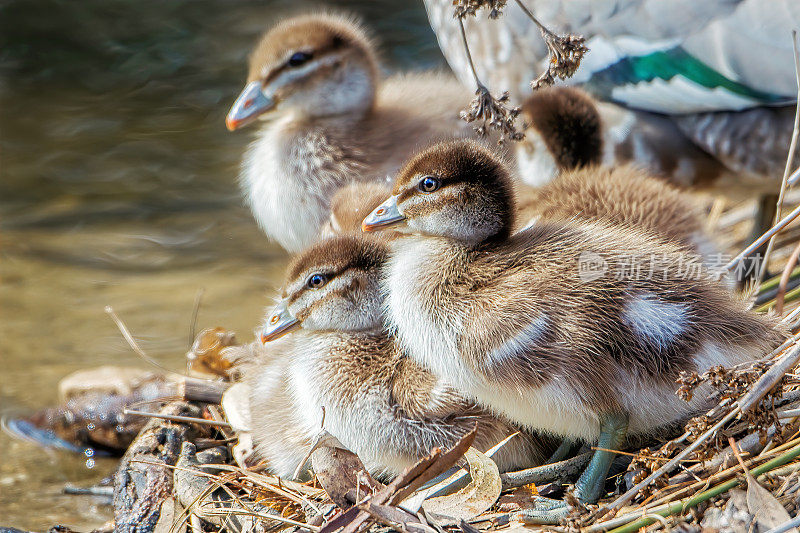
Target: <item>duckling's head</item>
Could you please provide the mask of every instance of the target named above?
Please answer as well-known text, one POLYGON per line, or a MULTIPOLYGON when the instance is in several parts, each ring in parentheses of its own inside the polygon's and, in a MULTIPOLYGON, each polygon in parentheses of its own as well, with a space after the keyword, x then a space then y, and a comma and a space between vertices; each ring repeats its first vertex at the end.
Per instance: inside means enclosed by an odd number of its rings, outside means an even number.
POLYGON ((493 239, 502 239, 508 236, 513 225, 514 209, 513 185, 505 163, 485 147, 473 141, 461 140, 436 144, 419 153, 403 166, 395 181, 392 196, 374 210, 362 223, 362 230, 367 231, 398 225, 400 231, 452 238, 470 245, 493 239))
POLYGON ((521 117, 524 128, 525 138, 515 145, 520 177, 527 183, 534 186, 540 186, 550 181, 562 171, 600 163, 602 159, 602 124, 599 112, 591 97, 579 89, 567 87, 555 87, 537 91, 525 100, 521 107, 521 117))
POLYGON ((383 299, 380 289, 380 268, 386 260, 388 252, 385 246, 375 239, 349 235, 333 237, 320 241, 295 257, 289 266, 281 300, 268 316, 261 332, 261 342, 271 341, 294 329, 301 328, 314 331, 346 331, 350 332, 374 330, 382 327, 382 307, 383 299))
POLYGON ((257 119, 278 113, 294 113, 301 117, 317 118, 352 114, 359 116, 371 108, 374 100, 377 78, 377 62, 372 43, 358 22, 345 16, 328 14, 315 14, 296 17, 283 21, 265 34, 251 55, 247 85, 231 108, 226 120, 229 129, 234 130, 257 119))

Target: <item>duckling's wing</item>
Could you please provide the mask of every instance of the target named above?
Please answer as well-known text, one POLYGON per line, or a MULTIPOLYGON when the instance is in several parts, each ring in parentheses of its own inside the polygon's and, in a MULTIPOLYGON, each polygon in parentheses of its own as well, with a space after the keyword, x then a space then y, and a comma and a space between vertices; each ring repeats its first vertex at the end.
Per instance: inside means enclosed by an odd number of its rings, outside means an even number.
MULTIPOLYGON (((526 4, 544 24, 558 34, 569 32, 585 35, 590 50, 577 73, 568 83, 581 83, 602 98, 640 109, 671 114, 720 110, 738 110, 766 104, 777 105, 793 101, 795 93, 791 30, 800 24, 800 4, 795 0, 775 0, 766 8, 762 0, 677 0, 666 2, 659 0, 525 0, 526 4)), ((496 92, 511 90, 519 100, 531 90, 528 83, 545 69, 547 52, 537 28, 515 2, 509 2, 499 20, 488 20, 485 10, 465 20, 470 47, 478 75, 496 92)), ((453 70, 470 88, 473 83, 450 0, 425 0, 428 15, 442 50, 453 70)))
POLYGON ((392 384, 392 399, 401 408, 404 415, 412 419, 419 420, 442 419, 456 415, 462 414, 466 415, 473 403, 467 400, 451 387, 442 382, 411 359, 401 358, 398 363, 396 376, 392 384))

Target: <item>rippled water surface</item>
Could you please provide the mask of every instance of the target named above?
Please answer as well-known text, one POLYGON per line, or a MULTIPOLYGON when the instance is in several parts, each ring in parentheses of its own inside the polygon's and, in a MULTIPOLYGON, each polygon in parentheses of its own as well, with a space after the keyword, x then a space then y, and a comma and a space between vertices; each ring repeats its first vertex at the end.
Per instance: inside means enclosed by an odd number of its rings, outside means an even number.
MULTIPOLYGON (((167 366, 180 369, 186 348, 193 303, 199 289, 205 289, 199 327, 220 325, 238 331, 240 340, 248 340, 281 276, 287 258, 283 251, 265 241, 241 202, 236 182, 239 158, 252 132, 227 133, 223 118, 245 79, 247 51, 261 31, 288 13, 320 6, 300 0, 282 1, 0 0, 0 416, 21 415, 57 402, 57 381, 72 371, 102 364, 143 365, 121 338, 102 308, 112 305, 149 353, 167 366)), ((62 495, 64 484, 89 485, 108 475, 116 463, 102 460, 90 469, 80 457, 40 449, 0 433, 0 525, 41 531, 58 522, 85 531, 111 518, 111 509, 94 498, 62 495)), ((360 13, 381 39, 387 70, 444 66, 420 2, 360 0, 326 3, 360 13)))

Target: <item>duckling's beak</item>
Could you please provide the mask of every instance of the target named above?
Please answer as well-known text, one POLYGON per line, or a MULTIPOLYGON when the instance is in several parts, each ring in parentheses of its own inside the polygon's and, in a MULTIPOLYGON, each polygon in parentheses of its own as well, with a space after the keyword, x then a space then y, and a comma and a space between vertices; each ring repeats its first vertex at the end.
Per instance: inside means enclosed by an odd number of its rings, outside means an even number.
POLYGON ((398 195, 393 195, 385 201, 369 214, 362 222, 362 231, 366 232, 378 230, 394 225, 406 219, 406 217, 400 213, 397 203, 398 195))
POLYGON ((232 131, 254 121, 262 114, 274 108, 275 104, 274 98, 264 94, 260 81, 254 81, 247 84, 239 96, 234 103, 226 118, 226 124, 228 129, 232 131))
POLYGON ((287 303, 284 299, 274 308, 267 323, 261 331, 260 338, 263 344, 276 339, 300 327, 300 321, 295 318, 288 309, 287 303))

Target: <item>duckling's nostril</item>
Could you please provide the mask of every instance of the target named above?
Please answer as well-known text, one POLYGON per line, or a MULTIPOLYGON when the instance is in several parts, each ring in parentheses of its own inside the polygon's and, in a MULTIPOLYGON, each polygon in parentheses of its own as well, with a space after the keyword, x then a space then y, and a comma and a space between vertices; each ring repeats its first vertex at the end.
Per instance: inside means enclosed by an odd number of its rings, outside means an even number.
POLYGON ((273 315, 270 320, 270 324, 273 325, 277 323, 280 317, 276 314, 277 315, 273 315))
POLYGON ((254 99, 250 99, 246 101, 245 101, 243 105, 243 108, 246 109, 250 107, 254 104, 254 99))
POLYGON ((385 208, 379 208, 376 212, 377 215, 382 215, 386 212, 385 208))

